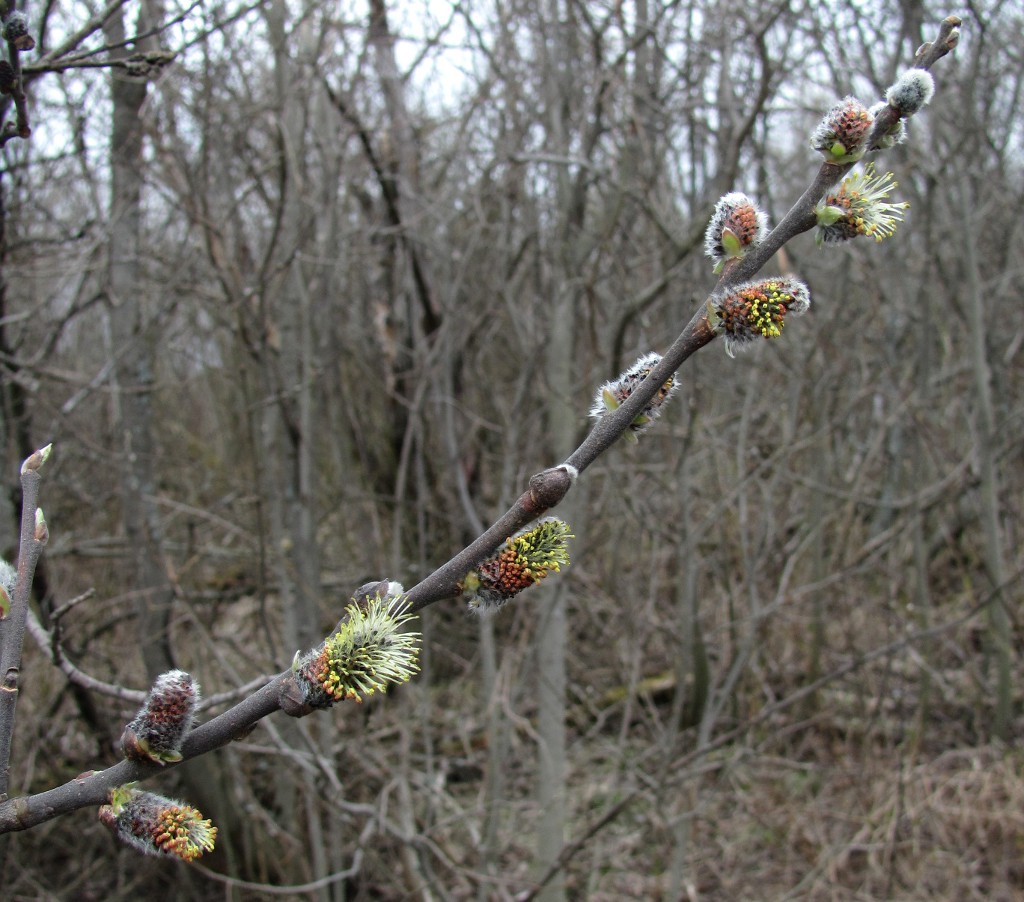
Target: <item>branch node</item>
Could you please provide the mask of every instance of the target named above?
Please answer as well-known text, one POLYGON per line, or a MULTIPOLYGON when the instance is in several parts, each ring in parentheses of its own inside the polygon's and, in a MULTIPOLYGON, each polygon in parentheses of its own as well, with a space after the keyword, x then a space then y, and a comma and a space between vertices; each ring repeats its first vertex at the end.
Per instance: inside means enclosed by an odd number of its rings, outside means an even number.
POLYGON ((578 475, 576 468, 564 465, 547 469, 530 478, 527 506, 531 514, 539 514, 559 504, 572 486, 574 475, 578 475))
POLYGON ((289 716, 297 718, 306 716, 316 710, 306 702, 301 688, 292 674, 283 680, 278 693, 278 700, 281 710, 289 716))

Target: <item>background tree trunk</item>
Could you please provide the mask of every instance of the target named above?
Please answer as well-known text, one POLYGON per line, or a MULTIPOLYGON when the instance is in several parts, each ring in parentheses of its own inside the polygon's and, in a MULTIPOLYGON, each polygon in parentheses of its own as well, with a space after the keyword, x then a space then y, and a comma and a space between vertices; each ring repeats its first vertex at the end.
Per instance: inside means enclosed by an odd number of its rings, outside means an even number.
MULTIPOLYGON (((121 503, 124 529, 130 557, 132 578, 126 586, 134 596, 139 646, 149 679, 174 667, 170 629, 174 592, 167 576, 162 547, 163 534, 156 505, 157 487, 152 395, 155 386, 154 355, 162 319, 168 314, 165 298, 151 297, 140 256, 141 204, 144 179, 142 168, 143 123, 140 111, 147 95, 147 81, 127 77, 120 69, 111 71, 112 129, 110 148, 111 186, 107 273, 109 316, 109 353, 117 361, 113 372, 113 418, 122 456, 117 464, 123 474, 121 503)), ((130 54, 123 9, 119 9, 105 21, 104 34, 109 44, 120 48, 114 54, 124 57, 130 54)), ((145 6, 136 28, 142 33, 153 20, 145 6)))

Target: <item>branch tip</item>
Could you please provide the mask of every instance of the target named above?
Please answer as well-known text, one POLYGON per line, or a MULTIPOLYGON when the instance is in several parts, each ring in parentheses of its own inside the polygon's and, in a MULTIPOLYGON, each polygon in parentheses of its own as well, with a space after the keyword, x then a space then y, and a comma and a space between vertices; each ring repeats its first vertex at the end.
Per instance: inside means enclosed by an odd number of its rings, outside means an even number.
POLYGON ((915 55, 914 66, 928 68, 948 53, 955 49, 958 44, 960 36, 960 27, 963 23, 961 18, 955 15, 949 15, 940 24, 938 36, 934 42, 926 42, 919 47, 915 55))
POLYGON ((52 451, 53 444, 51 443, 36 451, 23 462, 21 469, 21 476, 31 471, 38 471, 48 459, 52 451))

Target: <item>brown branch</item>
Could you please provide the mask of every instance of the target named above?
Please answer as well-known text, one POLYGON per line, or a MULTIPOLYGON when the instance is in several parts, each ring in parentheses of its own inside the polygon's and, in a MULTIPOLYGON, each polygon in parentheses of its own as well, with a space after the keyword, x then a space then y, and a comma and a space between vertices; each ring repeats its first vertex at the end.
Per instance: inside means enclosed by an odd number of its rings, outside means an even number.
MULTIPOLYGON (((562 466, 543 471, 531 479, 531 486, 501 518, 469 546, 409 591, 411 610, 417 610, 458 593, 458 582, 467 572, 496 549, 508 536, 541 516, 562 500, 576 477, 622 436, 636 417, 650 403, 661 387, 691 355, 714 339, 715 332, 706 310, 714 292, 698 309, 686 327, 649 375, 620 407, 602 417, 581 444, 566 460, 562 466), (555 485, 556 473, 565 473, 564 479, 558 482, 562 492, 553 503, 538 505, 533 493, 535 480, 555 485)), ((816 226, 815 207, 825 193, 853 168, 855 163, 840 164, 822 163, 813 181, 774 229, 736 265, 726 269, 716 289, 716 293, 751 278, 763 268, 779 249, 796 236, 816 226)), ((952 16, 943 21, 935 47, 946 48, 921 58, 918 68, 929 66, 955 46, 954 33, 961 20, 952 16)), ((870 141, 883 134, 894 122, 875 124, 870 141)), ((900 116, 890 106, 885 111, 900 116)))
MULTIPOLYGON (((0 130, 0 148, 15 137, 27 139, 31 134, 26 96, 24 90, 23 77, 20 60, 20 51, 13 41, 7 41, 9 62, 14 76, 13 84, 8 92, 14 102, 16 111, 16 122, 5 122, 0 130)), ((10 2, 8 6, 8 17, 14 10, 14 3, 10 2)))
POLYGON ((208 753, 248 734, 260 720, 281 708, 280 696, 292 679, 291 671, 287 671, 229 710, 192 730, 185 739, 182 748, 182 762, 169 762, 164 765, 123 760, 102 771, 87 772, 63 785, 41 793, 0 802, 0 834, 27 829, 80 808, 107 804, 111 790, 128 783, 143 780, 165 772, 186 761, 208 753))
POLYGON ((410 612, 414 612, 436 602, 458 594, 458 582, 476 565, 490 554, 513 533, 537 519, 560 502, 568 492, 577 474, 570 465, 561 465, 532 476, 528 490, 522 494, 511 508, 486 531, 462 551, 407 592, 410 612))

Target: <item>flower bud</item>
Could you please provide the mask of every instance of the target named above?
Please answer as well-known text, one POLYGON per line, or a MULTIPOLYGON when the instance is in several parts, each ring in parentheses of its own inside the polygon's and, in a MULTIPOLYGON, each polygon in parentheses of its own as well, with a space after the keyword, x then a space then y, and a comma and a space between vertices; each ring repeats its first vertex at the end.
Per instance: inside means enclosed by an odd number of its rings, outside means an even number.
POLYGON ((188 863, 214 848, 217 828, 195 808, 152 793, 135 790, 127 786, 114 790, 111 794, 111 804, 99 808, 99 818, 115 835, 122 842, 147 855, 178 857, 188 863))
POLYGON ((470 610, 480 613, 496 610, 525 589, 540 582, 551 572, 558 572, 570 563, 567 540, 573 537, 566 522, 556 518, 547 518, 507 539, 503 547, 467 575, 460 584, 470 610))
POLYGON ((827 195, 815 209, 818 220, 816 239, 818 245, 838 243, 860 236, 872 237, 879 242, 894 233, 897 223, 903 220, 903 211, 910 205, 906 203, 889 203, 885 200, 898 183, 892 181, 892 172, 876 177, 873 164, 868 164, 864 171, 851 174, 844 179, 837 190, 827 195))
POLYGON ((828 162, 840 164, 856 161, 862 157, 866 150, 866 138, 873 121, 872 115, 856 98, 847 97, 832 107, 818 125, 812 135, 811 140, 812 147, 822 153, 828 162))
MULTIPOLYGON (((661 355, 652 352, 641 356, 633 365, 614 380, 604 383, 598 390, 590 410, 590 416, 598 420, 607 413, 618 408, 646 378, 662 359, 661 355)), ((672 374, 649 403, 630 425, 626 434, 634 439, 660 416, 662 406, 675 391, 677 386, 676 377, 672 374)))
POLYGON ((8 17, 3 28, 3 38, 20 51, 30 51, 35 48, 35 42, 29 32, 28 19, 22 11, 14 11, 8 17))
POLYGON ((792 278, 769 278, 743 284, 727 290, 724 294, 713 297, 709 303, 711 311, 717 319, 717 330, 725 333, 725 346, 728 354, 734 357, 734 349, 743 348, 760 338, 771 338, 780 336, 786 316, 803 314, 811 304, 809 290, 802 281, 792 278))
POLYGON ((918 68, 912 68, 904 72, 900 77, 886 92, 886 101, 904 117, 913 115, 930 102, 935 90, 934 80, 931 74, 926 70, 918 68))
POLYGON ((349 699, 358 702, 377 691, 385 692, 389 684, 406 683, 418 669, 419 632, 398 632, 402 626, 416 616, 406 611, 407 605, 404 597, 376 597, 363 599, 346 606, 347 617, 321 645, 303 655, 296 654, 292 667, 305 704, 313 708, 326 708, 338 701, 349 699))
POLYGON ((715 263, 715 272, 719 272, 728 260, 742 258, 749 249, 757 245, 768 231, 767 215, 758 209, 755 203, 744 193, 733 192, 723 196, 718 202, 705 234, 705 253, 715 263))
POLYGON ((139 712, 125 729, 121 738, 122 748, 126 757, 133 760, 150 761, 160 764, 182 760, 180 749, 184 738, 192 726, 200 695, 198 686, 189 674, 178 669, 159 675, 139 712))

